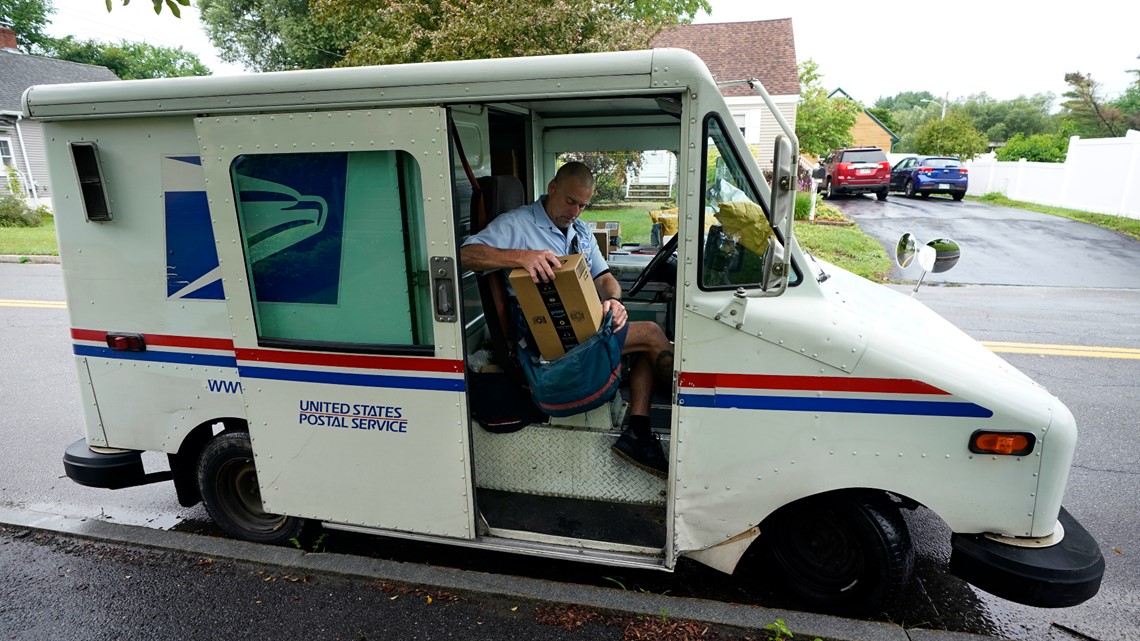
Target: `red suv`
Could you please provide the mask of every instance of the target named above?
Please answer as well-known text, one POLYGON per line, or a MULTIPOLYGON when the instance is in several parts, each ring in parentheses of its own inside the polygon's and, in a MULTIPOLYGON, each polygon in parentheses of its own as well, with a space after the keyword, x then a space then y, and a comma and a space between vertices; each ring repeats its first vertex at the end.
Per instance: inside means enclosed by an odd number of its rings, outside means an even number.
POLYGON ((838 195, 847 194, 875 193, 879 200, 887 200, 891 173, 890 165, 883 151, 877 147, 856 147, 837 150, 825 158, 814 175, 822 180, 821 188, 825 198, 831 199, 838 195))

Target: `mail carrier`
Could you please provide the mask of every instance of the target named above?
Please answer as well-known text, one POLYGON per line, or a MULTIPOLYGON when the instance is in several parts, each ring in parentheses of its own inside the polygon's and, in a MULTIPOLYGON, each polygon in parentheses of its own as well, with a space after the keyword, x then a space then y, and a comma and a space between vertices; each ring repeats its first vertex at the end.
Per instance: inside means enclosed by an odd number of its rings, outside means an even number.
POLYGON ((903 511, 925 505, 953 531, 949 570, 994 595, 1038 606, 1070 606, 1096 594, 1104 567, 1098 545, 1061 505, 1076 441, 1074 416, 1057 398, 917 301, 812 258, 791 235, 797 144, 783 117, 770 180, 761 172, 707 68, 692 53, 666 50, 33 87, 24 95, 24 115, 44 124, 75 359, 85 415, 85 437, 65 450, 66 474, 84 485, 117 489, 170 478, 182 506, 201 502, 230 536, 270 543, 285 542, 312 526, 629 567, 672 570, 681 556, 791 590, 806 602, 845 610, 873 607, 906 588, 915 559, 903 511), (609 451, 628 418, 624 398, 563 419, 537 415, 510 371, 495 285, 460 265, 458 246, 497 213, 540 197, 566 153, 651 152, 676 158, 677 232, 656 256, 613 250, 608 261, 633 319, 657 322, 675 345, 673 385, 652 404, 653 429, 668 454, 667 480, 630 466, 609 451), (169 470, 143 470, 142 451, 168 454, 169 470))

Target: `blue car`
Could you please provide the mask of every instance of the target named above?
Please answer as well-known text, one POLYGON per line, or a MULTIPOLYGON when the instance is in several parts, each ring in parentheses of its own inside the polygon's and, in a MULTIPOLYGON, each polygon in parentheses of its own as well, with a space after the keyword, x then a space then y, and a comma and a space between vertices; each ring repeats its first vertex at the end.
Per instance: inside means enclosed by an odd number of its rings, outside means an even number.
POLYGON ((916 156, 903 159, 892 168, 889 187, 890 191, 903 191, 908 198, 919 195, 925 198, 933 194, 950 194, 955 201, 959 201, 965 196, 968 186, 968 170, 962 166, 958 158, 941 156, 916 156))

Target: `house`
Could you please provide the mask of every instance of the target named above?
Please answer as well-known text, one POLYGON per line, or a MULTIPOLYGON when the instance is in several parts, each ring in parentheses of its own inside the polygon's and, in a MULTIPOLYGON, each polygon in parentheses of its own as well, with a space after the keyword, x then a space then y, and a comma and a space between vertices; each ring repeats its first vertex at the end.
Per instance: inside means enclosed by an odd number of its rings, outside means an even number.
POLYGON ((105 68, 25 54, 17 51, 16 32, 0 24, 0 163, 5 169, 0 181, 0 195, 10 194, 8 174, 14 168, 21 187, 34 204, 50 204, 51 191, 47 173, 41 124, 23 120, 21 114, 21 99, 25 90, 33 85, 118 80, 114 73, 105 68))
MULTIPOLYGON (((689 50, 699 56, 719 83, 757 79, 763 84, 784 119, 794 128, 800 89, 792 22, 790 18, 776 20, 682 25, 664 31, 652 40, 652 46, 656 48, 672 47, 689 50)), ((771 166, 774 141, 781 130, 760 96, 749 85, 741 83, 722 87, 721 91, 749 147, 763 170, 771 166)))
MULTIPOLYGON (((851 133, 853 140, 852 146, 871 146, 878 147, 885 152, 891 152, 894 144, 901 139, 869 111, 865 109, 857 115, 856 123, 852 126, 851 133)), ((840 96, 856 101, 845 91, 840 87, 829 93, 828 98, 840 96)))

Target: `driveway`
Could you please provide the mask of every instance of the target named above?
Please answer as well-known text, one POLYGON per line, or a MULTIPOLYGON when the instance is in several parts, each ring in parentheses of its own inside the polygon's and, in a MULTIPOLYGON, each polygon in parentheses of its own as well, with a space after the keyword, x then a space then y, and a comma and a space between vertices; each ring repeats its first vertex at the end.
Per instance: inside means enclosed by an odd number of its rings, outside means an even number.
MULTIPOLYGON (((1113 231, 1060 217, 965 200, 956 203, 948 197, 935 196, 925 199, 909 199, 894 193, 886 201, 879 202, 872 196, 853 196, 828 201, 857 222, 861 229, 881 242, 893 258, 897 240, 904 232, 912 232, 923 243, 943 236, 957 241, 962 248, 961 259, 955 268, 945 273, 927 275, 926 282, 939 283, 1104 288, 1140 288, 1140 242, 1113 231)), ((892 280, 916 280, 920 273, 916 266, 904 271, 894 267, 889 275, 892 280)))

